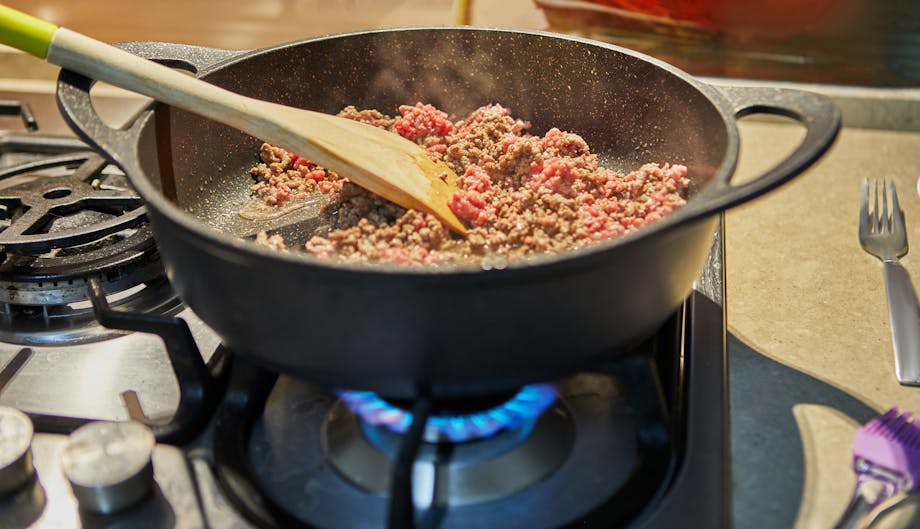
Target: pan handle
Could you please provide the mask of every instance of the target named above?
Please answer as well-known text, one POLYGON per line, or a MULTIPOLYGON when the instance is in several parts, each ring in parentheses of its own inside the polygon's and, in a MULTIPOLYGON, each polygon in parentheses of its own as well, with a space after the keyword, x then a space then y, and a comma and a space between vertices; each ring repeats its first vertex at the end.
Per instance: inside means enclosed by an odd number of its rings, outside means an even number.
MULTIPOLYGON (((101 119, 92 104, 89 93, 91 88, 96 81, 66 69, 62 69, 58 77, 56 93, 59 110, 67 123, 82 140, 95 149, 104 153, 124 170, 129 171, 123 164, 132 164, 132 153, 146 116, 153 112, 150 106, 144 108, 121 129, 111 128, 101 119)), ((128 42, 115 44, 117 47, 167 66, 188 71, 197 76, 203 75, 219 64, 245 52, 162 42, 128 42)))
POLYGON ((731 105, 730 109, 736 120, 751 114, 769 114, 789 117, 801 123, 807 131, 801 142, 789 156, 770 169, 750 181, 736 185, 730 183, 731 173, 712 187, 708 200, 701 201, 707 210, 700 214, 708 214, 735 206, 772 190, 805 170, 824 154, 833 143, 840 128, 841 118, 839 110, 828 97, 817 93, 794 89, 765 87, 729 86, 714 87, 716 91, 721 92, 731 105))

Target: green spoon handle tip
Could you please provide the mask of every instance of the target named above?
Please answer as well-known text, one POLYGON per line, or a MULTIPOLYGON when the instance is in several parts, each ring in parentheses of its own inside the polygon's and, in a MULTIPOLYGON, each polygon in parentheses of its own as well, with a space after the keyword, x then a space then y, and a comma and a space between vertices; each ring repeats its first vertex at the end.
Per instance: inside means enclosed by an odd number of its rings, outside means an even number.
POLYGON ((5 44, 26 52, 42 59, 46 58, 48 49, 53 35, 58 28, 52 23, 38 19, 27 14, 0 4, 0 43, 5 44))

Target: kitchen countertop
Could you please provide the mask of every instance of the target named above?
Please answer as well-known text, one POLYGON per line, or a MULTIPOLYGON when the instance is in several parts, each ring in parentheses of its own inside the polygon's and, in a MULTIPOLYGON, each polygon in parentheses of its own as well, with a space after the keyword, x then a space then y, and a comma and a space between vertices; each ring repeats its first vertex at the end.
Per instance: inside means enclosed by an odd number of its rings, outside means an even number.
MULTIPOLYGON (((891 406, 920 410, 920 388, 901 387, 895 379, 881 263, 860 249, 856 235, 860 185, 864 177, 887 177, 897 182, 911 240, 920 242, 920 198, 913 189, 920 173, 920 95, 914 90, 839 90, 833 87, 825 87, 840 99, 846 125, 833 148, 814 167, 777 191, 725 214, 725 242, 735 526, 741 528, 828 527, 845 506, 854 480, 849 466, 852 435, 858 425, 891 406)), ((27 0, 7 3, 103 40, 169 40, 229 48, 251 48, 324 33, 374 27, 453 23, 452 2, 441 0, 302 2, 222 2, 219 9, 201 7, 206 3, 168 1, 145 4, 143 17, 128 17, 132 2, 116 4, 101 1, 27 0)), ((737 178, 751 176, 790 150, 803 133, 797 125, 754 118, 742 120, 742 155, 737 178)), ((0 50, 0 98, 19 92, 50 89, 55 69, 8 50, 0 50)), ((546 21, 530 2, 481 1, 473 2, 469 20, 476 24, 541 29, 546 21)), ((915 251, 902 261, 914 279, 920 282, 920 259, 915 251)), ((128 97, 113 90, 111 97, 128 97)))
MULTIPOLYGON (((811 169, 770 195, 728 212, 725 221, 726 272, 731 412, 736 515, 762 528, 827 527, 846 505, 854 479, 849 467, 853 433, 860 424, 893 405, 920 411, 920 388, 902 387, 896 382, 881 263, 860 248, 857 238, 857 218, 862 178, 890 178, 896 183, 910 238, 920 242, 920 199, 914 189, 920 170, 920 132, 864 129, 845 127, 829 153, 811 169)), ((790 147, 801 134, 797 126, 758 122, 742 123, 742 178, 758 165, 790 147)), ((920 258, 908 254, 902 261, 914 279, 920 278, 920 258)), ((737 527, 752 527, 738 519, 737 527)))

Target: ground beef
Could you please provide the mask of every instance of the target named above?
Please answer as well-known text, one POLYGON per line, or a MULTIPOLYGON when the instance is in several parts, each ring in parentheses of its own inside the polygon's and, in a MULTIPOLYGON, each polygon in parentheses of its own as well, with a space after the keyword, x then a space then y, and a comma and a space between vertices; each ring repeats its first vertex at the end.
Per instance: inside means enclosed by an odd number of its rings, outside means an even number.
POLYGON ((278 206, 290 200, 297 200, 318 191, 333 192, 341 187, 343 181, 335 173, 328 171, 306 159, 266 143, 261 146, 260 153, 261 162, 251 169, 250 174, 258 181, 251 186, 251 192, 269 206, 278 206))
MULTIPOLYGON (((428 265, 474 260, 486 268, 503 266, 509 261, 535 254, 550 253, 586 246, 621 235, 658 220, 685 203, 684 193, 689 183, 684 165, 648 163, 625 175, 601 166, 581 136, 553 128, 541 136, 531 135, 529 123, 512 116, 510 110, 499 105, 486 105, 457 122, 430 104, 400 105, 399 116, 391 117, 374 110, 345 109, 338 115, 390 130, 425 147, 432 159, 445 161, 459 176, 460 191, 450 198, 448 206, 469 229, 465 237, 454 234, 430 213, 408 210, 379 197, 302 158, 265 143, 260 152, 261 163, 251 170, 258 181, 252 191, 268 205, 278 205, 303 193, 322 191, 331 195, 329 210, 334 219, 332 231, 309 239, 304 249, 318 257, 351 261, 428 265)), ((262 233, 256 242, 284 250, 284 242, 278 237, 262 233)))
POLYGON ((266 246, 276 250, 286 250, 286 245, 282 236, 279 234, 268 235, 266 231, 262 231, 257 234, 255 241, 258 244, 266 246))

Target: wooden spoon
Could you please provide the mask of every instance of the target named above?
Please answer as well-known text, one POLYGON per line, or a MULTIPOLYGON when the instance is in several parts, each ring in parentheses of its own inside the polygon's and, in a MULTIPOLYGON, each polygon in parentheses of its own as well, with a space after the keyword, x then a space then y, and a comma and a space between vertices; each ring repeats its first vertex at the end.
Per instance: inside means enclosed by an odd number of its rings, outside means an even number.
POLYGON ((359 122, 322 113, 289 107, 239 95, 67 29, 36 18, 0 4, 0 43, 10 45, 51 63, 231 126, 262 140, 288 150, 336 172, 365 188, 404 207, 431 212, 457 233, 466 233, 466 228, 448 207, 447 202, 457 189, 457 176, 442 162, 434 163, 420 146, 396 134, 359 122))

